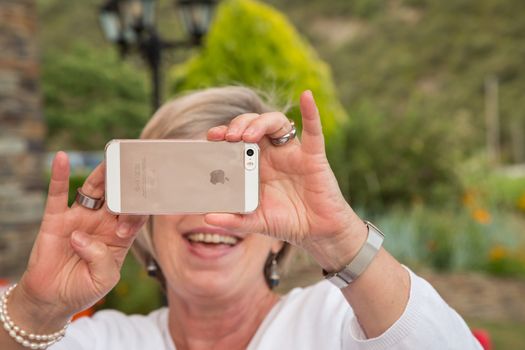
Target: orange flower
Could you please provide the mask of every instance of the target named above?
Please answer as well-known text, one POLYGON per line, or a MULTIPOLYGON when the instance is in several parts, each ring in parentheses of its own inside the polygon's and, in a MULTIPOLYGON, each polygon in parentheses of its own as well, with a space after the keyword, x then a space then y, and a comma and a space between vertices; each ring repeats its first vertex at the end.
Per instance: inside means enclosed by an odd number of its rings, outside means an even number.
POLYGON ((98 306, 102 305, 104 302, 104 298, 103 298, 100 300, 94 305, 93 306, 78 313, 73 316, 72 321, 74 321, 82 317, 91 317, 96 311, 98 306))
POLYGON ((517 202, 517 205, 518 209, 524 212, 525 212, 525 193, 523 193, 519 198, 517 202))
POLYGON ((468 208, 472 207, 475 203, 476 199, 475 192, 472 190, 468 190, 463 194, 462 198, 462 202, 464 206, 468 208))
POLYGON ((473 210, 472 214, 472 218, 476 221, 481 224, 490 224, 492 220, 490 213, 487 210, 480 208, 473 210))
POLYGON ((90 307, 90 308, 84 310, 78 313, 73 316, 72 321, 74 321, 80 318, 85 317, 91 317, 95 312, 94 307, 90 307))
POLYGON ((497 261, 501 260, 507 256, 507 251, 504 246, 499 245, 493 246, 489 253, 489 257, 490 261, 497 261))

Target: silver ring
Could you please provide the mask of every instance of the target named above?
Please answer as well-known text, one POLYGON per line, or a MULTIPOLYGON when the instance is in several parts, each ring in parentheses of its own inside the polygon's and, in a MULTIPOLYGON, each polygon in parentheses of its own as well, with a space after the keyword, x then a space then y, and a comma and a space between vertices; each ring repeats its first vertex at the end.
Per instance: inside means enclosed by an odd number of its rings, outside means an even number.
POLYGON ((96 210, 100 209, 103 206, 104 202, 104 197, 97 199, 90 197, 81 192, 81 188, 77 188, 77 194, 75 199, 76 203, 77 203, 83 207, 88 208, 86 209, 96 210))
POLYGON ((277 138, 270 138, 271 143, 275 146, 281 146, 287 143, 294 138, 295 138, 297 130, 296 129, 294 121, 290 120, 291 129, 289 132, 282 136, 277 138))

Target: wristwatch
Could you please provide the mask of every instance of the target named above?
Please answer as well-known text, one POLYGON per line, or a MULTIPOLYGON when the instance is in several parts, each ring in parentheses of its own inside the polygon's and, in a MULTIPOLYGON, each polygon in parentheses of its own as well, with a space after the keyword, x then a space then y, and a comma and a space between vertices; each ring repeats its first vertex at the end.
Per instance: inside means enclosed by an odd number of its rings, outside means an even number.
POLYGON ((368 234, 367 239, 357 254, 349 264, 341 270, 337 272, 330 273, 323 269, 323 274, 325 278, 341 289, 346 287, 362 274, 377 254, 382 245, 384 239, 384 235, 378 228, 368 221, 364 221, 368 229, 368 234))

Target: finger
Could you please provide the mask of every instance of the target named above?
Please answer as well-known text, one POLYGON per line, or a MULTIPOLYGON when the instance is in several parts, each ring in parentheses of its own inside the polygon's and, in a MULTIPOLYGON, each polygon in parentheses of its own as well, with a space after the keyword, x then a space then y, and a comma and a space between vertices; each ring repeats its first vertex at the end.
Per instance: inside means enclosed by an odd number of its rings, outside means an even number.
POLYGON ((264 225, 259 219, 256 213, 246 214, 216 213, 209 213, 204 216, 205 222, 211 225, 216 226, 235 231, 241 232, 256 233, 260 233, 265 232, 264 225))
POLYGON ((105 161, 102 161, 91 173, 86 179, 81 189, 83 194, 93 198, 99 198, 103 197, 104 193, 105 179, 105 161))
POLYGON ((69 174, 70 173, 68 156, 65 152, 59 151, 55 156, 52 165, 51 176, 44 215, 49 214, 49 215, 60 214, 64 212, 68 209, 69 174))
POLYGON ((118 218, 118 222, 117 229, 116 233, 119 238, 126 239, 133 238, 134 236, 146 222, 149 216, 133 215, 120 215, 118 218))
POLYGON ((225 135, 228 128, 226 125, 219 125, 221 126, 214 127, 209 129, 207 133, 207 139, 210 141, 221 141, 225 140, 225 135))
POLYGON ((107 245, 99 241, 92 238, 89 234, 79 231, 74 231, 71 236, 71 246, 78 256, 87 263, 91 278, 98 291, 102 293, 107 291, 113 287, 118 281, 120 277, 119 267, 107 245))
POLYGON ((311 91, 307 90, 302 93, 300 99, 300 107, 302 118, 302 125, 301 144, 305 152, 315 154, 325 153, 324 137, 323 135, 321 121, 318 109, 311 91))
POLYGON ((291 127, 290 121, 288 119, 283 113, 278 112, 264 113, 258 118, 252 121, 244 133, 242 137, 244 141, 257 143, 266 135, 273 138, 282 136, 290 131, 291 127))
POLYGON ((226 133, 225 137, 227 141, 241 141, 242 136, 245 130, 250 124, 253 121, 259 118, 261 115, 254 113, 246 113, 236 117, 232 120, 228 126, 228 129, 226 133))

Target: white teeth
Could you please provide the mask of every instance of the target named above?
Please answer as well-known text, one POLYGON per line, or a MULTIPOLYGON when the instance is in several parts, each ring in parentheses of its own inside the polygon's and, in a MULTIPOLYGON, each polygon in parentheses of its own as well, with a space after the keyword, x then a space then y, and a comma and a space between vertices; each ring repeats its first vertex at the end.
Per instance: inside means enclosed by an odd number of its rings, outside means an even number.
POLYGON ((193 233, 187 236, 190 241, 195 242, 213 243, 218 244, 222 243, 231 245, 235 245, 238 241, 238 239, 232 236, 221 235, 217 234, 203 233, 193 233))

